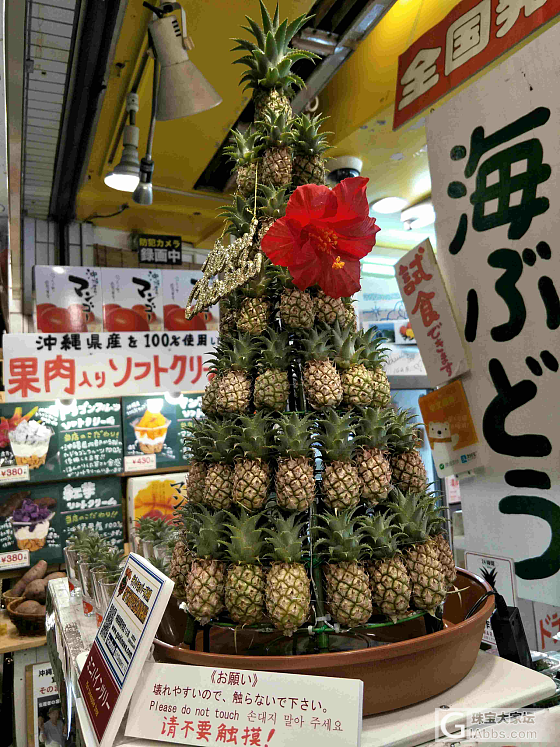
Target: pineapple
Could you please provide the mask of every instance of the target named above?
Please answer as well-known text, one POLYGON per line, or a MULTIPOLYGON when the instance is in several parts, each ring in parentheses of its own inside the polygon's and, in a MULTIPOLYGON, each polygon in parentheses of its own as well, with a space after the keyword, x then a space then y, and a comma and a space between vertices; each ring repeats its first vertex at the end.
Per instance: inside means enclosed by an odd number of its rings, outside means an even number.
POLYGON ((252 211, 253 200, 244 198, 242 195, 236 193, 231 204, 222 206, 221 211, 217 216, 227 219, 226 232, 238 238, 243 236, 250 231, 253 218, 253 209, 252 211))
POLYGON ((282 415, 279 420, 275 431, 278 459, 275 480, 276 499, 279 506, 283 509, 297 512, 306 510, 315 499, 315 489, 314 466, 312 459, 312 416, 290 412, 282 415))
POLYGON ((252 279, 241 288, 240 293, 241 299, 236 321, 237 323, 237 328, 240 333, 245 333, 255 336, 261 335, 268 327, 270 315, 270 303, 267 296, 270 280, 266 273, 266 269, 263 267, 258 275, 252 279))
POLYGON ((371 327, 366 331, 361 331, 359 339, 357 344, 363 346, 364 350, 364 362, 366 366, 371 372, 374 391, 374 406, 380 408, 385 408, 389 403, 391 398, 390 387, 387 377, 382 364, 385 362, 385 353, 387 349, 379 347, 386 342, 385 337, 379 336, 375 327, 371 327))
POLYGON ((209 368, 209 381, 204 391, 202 398, 201 408, 204 414, 208 416, 212 416, 218 414, 217 403, 217 399, 222 375, 226 369, 228 364, 228 352, 231 345, 231 337, 223 336, 220 331, 220 337, 215 350, 209 356, 210 365, 209 368))
POLYGON ((340 373, 343 393, 343 403, 351 407, 368 406, 374 404, 375 394, 373 376, 365 364, 366 357, 364 353, 364 348, 356 345, 363 340, 361 333, 355 333, 349 326, 342 329, 336 321, 333 328, 333 347, 338 350, 335 361, 340 373))
POLYGON ((220 377, 215 406, 217 411, 222 414, 227 413, 244 413, 249 410, 252 388, 252 382, 250 376, 250 372, 253 366, 255 351, 250 335, 244 334, 235 339, 226 337, 224 344, 224 358, 229 364, 229 370, 220 377))
POLYGON ((428 515, 428 527, 430 536, 433 538, 438 550, 440 562, 443 568, 444 574, 449 588, 454 587, 457 576, 456 568, 453 553, 448 540, 442 528, 446 521, 442 514, 445 509, 442 505, 436 505, 438 497, 432 494, 425 493, 426 497, 426 504, 429 510, 428 515))
POLYGON ((182 536, 176 540, 174 545, 169 570, 169 577, 174 581, 175 585, 173 591, 174 596, 183 599, 186 595, 186 591, 187 577, 191 567, 192 555, 187 545, 186 536, 182 536))
POLYGON ((359 503, 361 486, 357 467, 353 461, 355 443, 352 439, 353 432, 355 425, 352 414, 348 413, 341 415, 332 409, 326 412, 325 417, 319 420, 320 431, 318 437, 318 444, 324 463, 324 468, 322 480, 322 493, 323 499, 329 509, 333 511, 348 509, 355 506, 359 503))
POLYGON ((388 441, 391 454, 390 459, 393 484, 404 491, 420 492, 426 488, 427 482, 426 471, 421 457, 416 448, 418 441, 418 427, 410 422, 414 416, 404 410, 393 415, 388 427, 388 441))
POLYGON ((303 385, 308 402, 314 409, 318 410, 337 406, 341 403, 343 394, 340 376, 330 357, 333 353, 330 337, 329 329, 325 329, 320 332, 312 328, 302 339, 304 349, 303 354, 306 361, 303 376, 303 385))
POLYGON ((290 383, 287 369, 290 362, 290 346, 287 332, 278 333, 269 328, 268 334, 259 339, 263 345, 258 364, 259 374, 255 380, 254 393, 254 399, 255 407, 259 409, 266 408, 274 411, 281 412, 285 410, 290 390, 290 383))
POLYGON ((322 291, 318 290, 316 295, 315 302, 317 315, 316 316, 316 321, 331 326, 337 321, 343 328, 346 324, 346 308, 342 298, 333 298, 322 291))
POLYGON ((236 329, 236 313, 234 299, 234 294, 233 294, 220 301, 219 308, 220 319, 219 324, 219 336, 230 336, 236 329))
POLYGON ((358 325, 357 315, 351 298, 343 298, 345 309, 345 325, 343 326, 350 327, 356 333, 358 325))
POLYGON ((264 552, 263 530, 257 527, 263 514, 249 515, 242 507, 239 517, 227 511, 228 522, 226 526, 229 531, 229 538, 224 543, 226 555, 230 563, 225 584, 225 603, 232 621, 246 625, 261 622, 265 615, 265 573, 259 559, 264 552))
POLYGON ((421 496, 413 493, 403 494, 400 490, 392 489, 388 506, 395 514, 395 522, 404 535, 401 542, 404 552, 405 562, 412 585, 412 600, 417 609, 427 611, 433 615, 437 607, 444 601, 447 591, 447 583, 436 542, 429 536, 430 507, 421 496))
POLYGON ((316 313, 315 304, 315 300, 308 291, 300 291, 294 284, 288 269, 281 267, 275 267, 274 270, 279 282, 283 289, 280 296, 279 309, 279 315, 282 325, 293 330, 307 330, 312 328, 315 320, 316 313))
POLYGON ((362 499, 370 506, 375 506, 380 502, 384 502, 391 487, 391 469, 386 455, 387 445, 387 438, 386 427, 388 415, 374 408, 365 408, 360 411, 360 415, 357 420, 355 434, 357 447, 356 456, 356 462, 360 479, 362 499))
POLYGON ((268 230, 277 219, 284 216, 287 204, 286 188, 275 189, 264 185, 260 185, 257 197, 257 202, 259 206, 259 214, 260 220, 258 236, 259 245, 268 230))
POLYGON ((236 165, 236 176, 237 188, 243 197, 249 197, 254 194, 257 176, 257 165, 260 151, 263 146, 259 144, 260 138, 260 133, 254 130, 250 125, 244 133, 234 129, 231 132, 229 145, 224 148, 224 151, 236 165))
POLYGON ((285 113, 277 114, 268 110, 263 113, 263 118, 256 123, 262 128, 262 140, 266 147, 263 153, 261 170, 259 181, 266 186, 280 188, 285 188, 290 185, 292 176, 292 153, 290 145, 291 137, 291 121, 285 113))
POLYGON ((235 436, 233 432, 233 422, 227 419, 220 421, 208 418, 205 422, 206 426, 203 438, 203 445, 206 451, 206 460, 208 464, 205 481, 203 503, 217 510, 230 506, 232 501, 233 475, 233 468, 232 464, 235 456, 235 436))
POLYGON ((309 184, 323 185, 325 180, 325 168, 323 154, 329 147, 326 141, 326 136, 333 133, 318 133, 319 127, 327 118, 316 115, 308 115, 304 113, 293 121, 292 140, 294 153, 292 182, 294 186, 309 184))
POLYGON ((290 42, 295 35, 311 17, 303 15, 288 24, 287 19, 280 24, 278 4, 272 20, 262 0, 260 1, 262 28, 250 18, 246 17, 249 24, 245 29, 253 35, 256 42, 242 39, 235 39, 237 46, 231 51, 240 51, 245 54, 235 62, 248 66, 241 79, 242 83, 246 83, 245 89, 252 88, 257 120, 267 108, 278 114, 283 113, 291 115, 290 96, 293 84, 303 88, 304 84, 300 77, 294 74, 291 68, 293 63, 300 59, 319 59, 316 54, 302 50, 289 49, 290 42))
POLYGON ((202 503, 204 500, 204 494, 207 465, 204 461, 206 457, 206 451, 204 445, 203 433, 206 426, 206 421, 202 421, 195 419, 191 421, 189 433, 185 438, 183 446, 190 458, 187 468, 187 472, 186 489, 183 495, 187 502, 192 503, 202 503))
POLYGON ((354 516, 355 508, 333 514, 326 514, 321 517, 325 525, 319 529, 322 536, 315 545, 325 546, 326 550, 321 553, 324 561, 322 566, 325 582, 328 609, 334 621, 346 627, 358 627, 367 623, 372 614, 372 598, 368 575, 361 561, 367 549, 364 543, 363 529, 358 526, 358 521, 354 516))
POLYGON ((273 562, 267 574, 265 594, 267 612, 275 627, 288 637, 308 619, 310 608, 310 581, 303 563, 302 540, 302 522, 296 522, 295 514, 285 518, 279 515, 275 518, 273 530, 265 529, 271 548, 269 555, 273 562))
POLYGON ((234 433, 236 444, 236 453, 241 456, 236 460, 234 468, 232 497, 234 502, 241 504, 250 512, 254 512, 261 508, 267 498, 270 480, 270 467, 266 459, 270 456, 271 448, 271 419, 260 411, 253 416, 243 416, 239 418, 234 433))
POLYGON ((186 576, 185 591, 187 609, 194 618, 203 624, 218 616, 224 608, 224 590, 226 567, 221 546, 224 533, 224 511, 212 513, 203 506, 196 506, 196 510, 191 515, 185 526, 189 544, 194 550, 194 556, 186 576))
POLYGON ((403 557, 398 547, 397 541, 401 534, 397 526, 392 523, 394 517, 388 512, 364 517, 361 522, 365 537, 370 549, 371 561, 368 565, 373 604, 377 607, 394 622, 408 610, 411 594, 411 584, 403 557))

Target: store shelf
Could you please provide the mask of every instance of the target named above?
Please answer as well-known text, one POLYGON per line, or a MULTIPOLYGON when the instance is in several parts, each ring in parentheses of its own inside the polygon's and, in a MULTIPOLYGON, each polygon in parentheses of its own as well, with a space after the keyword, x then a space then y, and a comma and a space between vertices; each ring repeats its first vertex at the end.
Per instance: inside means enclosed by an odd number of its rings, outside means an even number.
POLYGON ((41 647, 46 645, 46 636, 25 636, 19 635, 17 629, 10 620, 6 610, 0 610, 0 630, 5 624, 7 627, 7 632, 0 635, 0 654, 2 654, 41 647))

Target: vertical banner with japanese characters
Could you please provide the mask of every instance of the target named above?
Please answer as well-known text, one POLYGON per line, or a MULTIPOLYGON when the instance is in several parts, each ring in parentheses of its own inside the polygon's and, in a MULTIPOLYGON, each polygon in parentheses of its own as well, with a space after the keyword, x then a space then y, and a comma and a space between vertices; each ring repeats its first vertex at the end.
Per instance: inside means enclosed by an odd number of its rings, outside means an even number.
POLYGON ((490 450, 485 473, 463 484, 462 495, 467 550, 514 558, 519 597, 560 605, 560 425, 558 391, 560 379, 560 247, 557 240, 560 182, 560 150, 557 143, 560 118, 560 65, 557 52, 560 42, 560 26, 554 26, 428 117, 428 150, 437 220, 438 260, 472 360, 471 373, 463 379, 477 434, 490 450))
POLYGON ((118 584, 78 680, 79 689, 98 744, 104 747, 112 745, 133 692, 137 684, 156 632, 172 592, 174 583, 143 558, 131 553, 124 568, 118 584))
POLYGON ((29 710, 27 714, 28 726, 28 736, 30 731, 29 727, 32 723, 33 735, 33 740, 28 740, 28 747, 42 747, 47 743, 56 741, 55 736, 63 734, 62 713, 58 689, 50 662, 44 662, 27 666, 25 670, 31 670, 32 694, 27 700, 29 710))

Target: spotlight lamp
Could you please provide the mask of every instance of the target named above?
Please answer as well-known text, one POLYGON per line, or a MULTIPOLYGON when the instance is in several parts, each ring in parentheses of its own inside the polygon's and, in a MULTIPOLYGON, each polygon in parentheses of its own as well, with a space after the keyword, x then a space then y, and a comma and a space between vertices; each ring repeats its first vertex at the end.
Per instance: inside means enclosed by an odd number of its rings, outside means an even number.
POLYGON ((178 2, 164 2, 159 8, 145 1, 143 5, 159 17, 148 25, 156 56, 161 67, 156 117, 158 121, 177 119, 204 111, 214 107, 221 103, 222 99, 212 86, 189 58, 187 51, 195 47, 187 32, 185 12, 178 2), (176 17, 172 15, 165 15, 177 9, 181 10, 182 30, 176 17))
POLYGON ((121 159, 117 166, 104 177, 104 183, 111 188, 121 191, 134 192, 140 178, 140 166, 138 152, 139 130, 135 123, 135 117, 138 110, 138 96, 135 92, 128 94, 126 107, 129 124, 124 126, 123 135, 123 150, 121 159))

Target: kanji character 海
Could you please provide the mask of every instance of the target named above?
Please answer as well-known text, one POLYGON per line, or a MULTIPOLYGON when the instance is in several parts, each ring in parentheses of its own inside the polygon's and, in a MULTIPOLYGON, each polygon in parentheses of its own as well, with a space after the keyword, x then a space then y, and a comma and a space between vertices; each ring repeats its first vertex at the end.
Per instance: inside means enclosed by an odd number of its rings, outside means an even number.
POLYGON ((75 360, 67 358, 63 358, 61 355, 57 355, 55 359, 46 360, 44 366, 44 375, 45 391, 49 393, 51 391, 50 384, 53 380, 58 378, 69 381, 68 385, 64 388, 64 392, 71 394, 75 394, 75 375, 76 371, 75 360))
MULTIPOLYGON (((113 382, 113 386, 119 387, 126 383, 129 379, 131 375, 133 362, 131 357, 127 357, 126 362, 126 370, 124 375, 122 379, 117 382, 113 382)), ((114 371, 118 371, 118 367, 113 359, 109 359, 109 365, 114 371)))
POLYGON ((496 34, 497 38, 505 35, 512 29, 523 9, 525 17, 528 17, 537 10, 545 5, 548 0, 500 0, 496 8, 497 14, 496 23, 500 27, 496 34))
POLYGON ((399 111, 425 93, 438 83, 440 77, 435 64, 441 53, 442 47, 433 48, 423 49, 419 51, 410 65, 405 72, 400 81, 403 86, 402 96, 398 106, 399 111))
POLYGON ((454 23, 450 25, 446 33, 445 64, 445 75, 448 75, 478 54, 487 47, 490 36, 492 5, 490 0, 483 0, 479 4, 458 18, 454 23))
POLYGON ((38 362, 36 357, 23 357, 21 358, 12 358, 9 362, 9 366, 8 393, 13 394, 20 391, 22 398, 27 398, 30 392, 38 393, 41 389, 34 385, 39 382, 38 371, 38 362))

